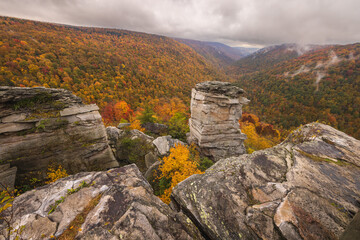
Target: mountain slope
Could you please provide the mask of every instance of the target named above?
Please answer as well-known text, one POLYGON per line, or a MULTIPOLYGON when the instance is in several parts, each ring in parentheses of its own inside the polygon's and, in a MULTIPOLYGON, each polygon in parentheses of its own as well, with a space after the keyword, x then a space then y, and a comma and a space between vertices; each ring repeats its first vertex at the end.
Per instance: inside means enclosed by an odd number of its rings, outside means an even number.
POLYGON ((206 59, 212 64, 217 67, 222 69, 230 65, 234 62, 246 56, 254 51, 252 48, 248 49, 247 48, 231 47, 221 43, 215 42, 208 42, 200 41, 185 39, 176 38, 175 40, 185 44, 194 49, 197 53, 201 55, 206 59))
POLYGON ((324 46, 316 45, 309 45, 303 46, 295 44, 283 44, 281 45, 270 46, 259 50, 243 58, 232 64, 229 68, 229 73, 234 74, 241 74, 253 72, 268 69, 280 63, 297 57, 302 55, 302 54, 322 48, 324 46))
POLYGON ((198 82, 212 80, 223 80, 227 78, 216 70, 201 56, 192 49, 170 38, 159 36, 122 30, 76 27, 17 19, 5 17, 0 17, 0 85, 19 86, 43 86, 57 88, 64 88, 72 91, 88 103, 95 102, 102 108, 109 102, 123 100, 135 108, 143 102, 150 99, 166 97, 178 97, 185 101, 189 101, 191 88, 198 82))
POLYGON ((311 51, 300 56, 286 61, 281 62, 271 68, 258 71, 250 74, 246 74, 238 77, 238 85, 246 90, 251 101, 248 108, 253 112, 260 116, 267 122, 280 126, 285 129, 290 129, 302 124, 318 120, 323 121, 359 139, 360 136, 360 43, 355 44, 331 46, 326 47, 315 51, 311 51))

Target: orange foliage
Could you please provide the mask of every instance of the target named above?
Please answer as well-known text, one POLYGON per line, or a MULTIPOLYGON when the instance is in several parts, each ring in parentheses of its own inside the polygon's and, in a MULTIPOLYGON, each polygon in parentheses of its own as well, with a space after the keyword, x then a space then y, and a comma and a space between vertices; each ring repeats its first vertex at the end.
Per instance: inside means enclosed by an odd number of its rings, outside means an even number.
POLYGON ((260 122, 258 117, 253 114, 244 113, 241 120, 239 121, 240 125, 241 131, 247 135, 247 138, 244 143, 247 149, 248 154, 254 151, 268 148, 274 146, 280 142, 280 133, 278 130, 274 129, 272 125, 260 122))
POLYGON ((49 167, 48 170, 47 176, 49 180, 45 183, 48 184, 49 184, 58 180, 59 179, 63 178, 68 176, 66 169, 63 169, 62 166, 58 166, 58 168, 57 169, 53 167, 49 167))
POLYGON ((220 73, 193 50, 185 45, 166 37, 122 30, 94 28, 76 27, 31 21, 5 17, 0 17, 1 26, 0 31, 0 85, 17 86, 43 86, 55 88, 64 88, 70 90, 80 97, 87 103, 96 103, 99 107, 104 118, 104 122, 108 124, 118 122, 120 118, 127 119, 131 113, 130 108, 135 110, 144 103, 154 100, 158 101, 159 109, 158 115, 166 121, 172 116, 175 111, 179 111, 189 104, 191 88, 200 81, 209 81, 219 79, 225 79, 220 73), (174 98, 161 107, 164 99, 169 99, 174 98))
POLYGON ((202 174, 203 172, 198 169, 198 163, 190 158, 190 153, 189 148, 178 143, 175 147, 170 149, 170 155, 162 159, 163 163, 159 168, 162 174, 158 178, 164 178, 171 179, 171 186, 165 190, 163 195, 160 196, 160 199, 166 203, 170 203, 170 196, 173 188, 180 182, 184 180, 190 176, 194 174, 202 174))
POLYGON ((119 101, 121 102, 117 102, 114 106, 114 111, 115 119, 116 121, 120 121, 122 119, 129 120, 129 119, 133 112, 125 101, 119 101))
POLYGON ((155 100, 154 109, 154 110, 156 114, 159 119, 165 122, 169 121, 177 112, 185 113, 188 109, 188 108, 181 99, 177 98, 178 97, 174 97, 168 100, 163 99, 159 100, 155 100))
POLYGON ((136 129, 140 131, 145 132, 145 129, 141 127, 141 123, 140 120, 136 119, 137 120, 132 121, 130 127, 131 130, 136 129))

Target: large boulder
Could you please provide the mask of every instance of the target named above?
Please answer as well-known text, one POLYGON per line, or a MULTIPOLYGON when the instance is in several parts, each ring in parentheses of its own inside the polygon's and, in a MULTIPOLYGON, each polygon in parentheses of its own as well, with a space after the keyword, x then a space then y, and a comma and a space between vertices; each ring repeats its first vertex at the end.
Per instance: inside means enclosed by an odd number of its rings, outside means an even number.
POLYGON ((196 224, 208 239, 338 239, 344 231, 360 208, 360 141, 328 126, 318 123, 313 123, 304 126, 294 132, 281 144, 272 148, 237 157, 231 157, 219 161, 202 175, 193 175, 175 187, 172 194, 173 204, 178 210, 187 214, 196 224))
MULTIPOLYGON (((191 220, 181 213, 175 212, 154 195, 151 187, 141 174, 135 165, 129 165, 125 167, 110 170, 106 172, 84 172, 57 181, 51 184, 25 193, 15 198, 13 205, 14 210, 11 225, 15 231, 22 226, 19 237, 23 239, 49 239, 53 236, 68 239, 163 239, 204 239, 191 220)), ((0 231, 3 236, 7 236, 5 223, 0 223, 0 231)))
POLYGON ((36 178, 40 180, 44 179, 49 165, 62 165, 70 174, 82 171, 103 170, 119 166, 108 145, 105 129, 96 104, 86 105, 82 103, 81 99, 75 96, 69 91, 61 89, 41 88, 0 87, 0 160, 4 163, 9 163, 18 169, 17 180, 36 178))
POLYGON ((215 161, 227 157, 240 155, 246 153, 244 142, 246 135, 241 133, 238 120, 242 117, 242 105, 248 102, 247 98, 242 97, 243 90, 229 83, 213 81, 200 83, 192 90, 191 107, 191 118, 189 119, 190 135, 187 142, 197 144, 200 148, 202 153, 215 161))
POLYGON ((172 138, 169 134, 168 136, 164 136, 156 138, 153 142, 153 143, 156 147, 158 155, 160 156, 164 156, 169 154, 170 153, 170 149, 176 146, 176 144, 179 144, 184 145, 186 144, 177 139, 172 138))

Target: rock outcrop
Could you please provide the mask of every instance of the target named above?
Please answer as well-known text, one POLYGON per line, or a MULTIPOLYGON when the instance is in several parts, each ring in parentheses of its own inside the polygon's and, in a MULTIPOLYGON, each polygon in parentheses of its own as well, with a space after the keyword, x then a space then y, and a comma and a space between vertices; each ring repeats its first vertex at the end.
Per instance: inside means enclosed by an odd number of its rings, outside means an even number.
POLYGON ((344 231, 360 208, 360 141, 353 138, 329 126, 317 123, 313 123, 304 126, 294 132, 281 144, 272 148, 237 157, 232 157, 219 161, 202 175, 194 175, 177 185, 172 192, 173 204, 180 212, 184 212, 200 229, 208 239, 338 239, 344 231))
POLYGON ((191 118, 189 119, 190 131, 189 143, 195 142, 200 148, 202 153, 215 161, 226 157, 242 155, 246 152, 243 142, 246 138, 246 135, 241 133, 238 120, 242 117, 242 105, 248 102, 247 98, 242 97, 243 90, 226 82, 209 82, 200 83, 192 90, 191 109, 191 118))
POLYGON ((125 130, 114 127, 107 127, 106 130, 108 137, 110 146, 118 162, 122 166, 130 164, 135 163, 144 175, 149 167, 146 164, 146 157, 150 154, 155 155, 155 147, 153 144, 153 137, 147 135, 140 131, 135 129, 133 130, 125 130))
POLYGON ((49 164, 62 165, 70 174, 82 171, 103 170, 118 166, 116 161, 107 142, 106 132, 96 105, 84 105, 81 100, 69 91, 61 89, 0 87, 0 162, 9 163, 18 169, 17 175, 19 179, 31 178, 35 177, 40 180, 44 178, 49 164))
POLYGON ((177 139, 172 138, 171 135, 159 137, 155 139, 138 130, 124 130, 122 125, 117 127, 107 127, 106 130, 110 146, 120 165, 135 163, 143 174, 148 178, 158 167, 160 163, 158 159, 170 154, 170 149, 174 147, 177 144, 185 145, 186 144, 177 139))
MULTIPOLYGON (((13 203, 14 214, 11 225, 15 230, 23 226, 20 235, 21 239, 37 240, 48 239, 52 236, 66 239, 107 239, 203 239, 199 231, 191 221, 183 214, 174 211, 154 195, 151 187, 141 174, 137 167, 133 164, 120 168, 110 170, 106 172, 93 172, 81 173, 65 178, 46 186, 27 192, 16 198, 13 203)), ((0 230, 6 237, 5 226, 0 223, 0 230)))

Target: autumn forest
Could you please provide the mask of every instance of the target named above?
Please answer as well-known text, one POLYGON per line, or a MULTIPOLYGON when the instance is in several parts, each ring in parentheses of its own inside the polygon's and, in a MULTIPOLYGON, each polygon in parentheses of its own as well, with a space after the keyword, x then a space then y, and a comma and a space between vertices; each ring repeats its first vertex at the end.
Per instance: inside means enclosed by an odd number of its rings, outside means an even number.
POLYGON ((262 149, 271 145, 258 138, 262 137, 258 126, 261 121, 266 122, 274 130, 269 139, 276 143, 291 130, 303 124, 313 121, 325 122, 355 137, 360 139, 360 123, 359 118, 360 100, 359 91, 360 81, 359 66, 360 44, 332 46, 313 46, 309 51, 300 53, 293 49, 294 45, 281 45, 262 50, 236 61, 220 59, 214 49, 202 48, 202 56, 197 53, 196 45, 187 45, 167 37, 123 30, 77 27, 39 22, 6 17, 0 17, 0 85, 33 87, 38 86, 69 89, 87 103, 96 103, 100 108, 105 125, 115 125, 121 122, 131 122, 132 128, 142 130, 141 123, 148 121, 171 124, 172 134, 181 131, 178 137, 184 139, 188 130, 187 123, 191 88, 198 82, 216 80, 234 82, 245 90, 251 102, 245 109, 248 124, 241 124, 243 131, 253 131, 252 136, 256 136, 254 146, 263 141, 256 149, 262 149), (276 127, 279 133, 274 133, 276 127))

